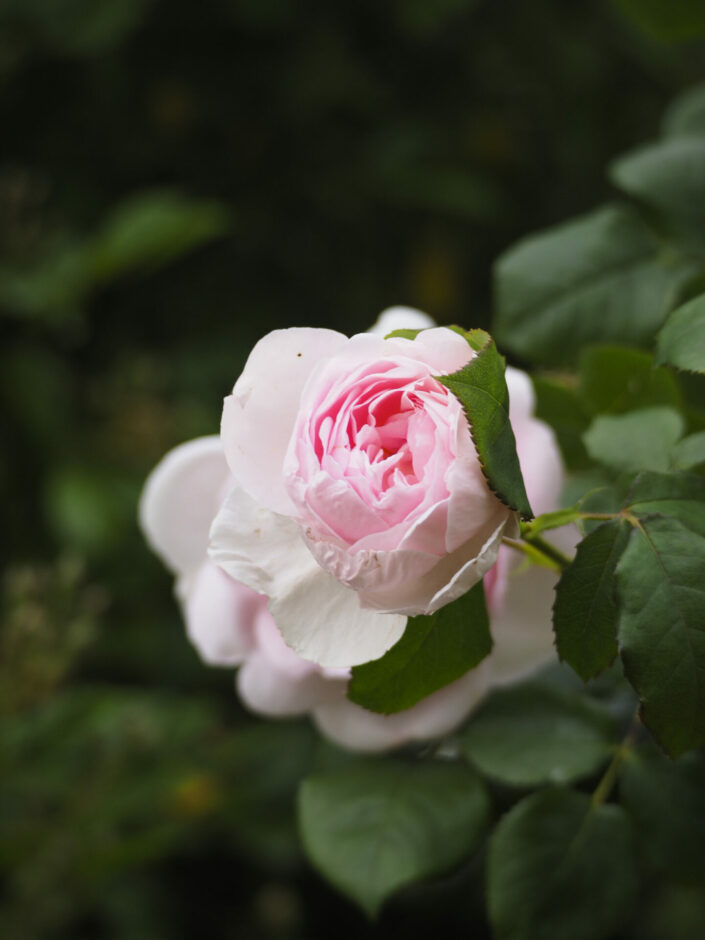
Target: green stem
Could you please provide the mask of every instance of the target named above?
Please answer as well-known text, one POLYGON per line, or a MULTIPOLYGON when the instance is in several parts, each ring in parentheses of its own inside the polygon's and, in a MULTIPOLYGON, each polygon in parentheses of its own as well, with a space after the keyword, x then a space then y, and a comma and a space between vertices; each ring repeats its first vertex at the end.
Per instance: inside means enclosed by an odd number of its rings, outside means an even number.
POLYGON ((571 563, 572 559, 566 555, 553 545, 539 535, 525 537, 525 541, 537 550, 548 559, 550 560, 562 570, 568 567, 571 563))
POLYGON ((592 805, 597 806, 603 804, 609 796, 616 782, 622 764, 630 752, 635 739, 639 731, 640 721, 637 708, 629 728, 592 795, 592 805))
POLYGON ((531 563, 545 567, 558 572, 562 572, 563 566, 543 553, 540 549, 529 542, 525 540, 512 539, 504 537, 501 543, 525 555, 531 563))

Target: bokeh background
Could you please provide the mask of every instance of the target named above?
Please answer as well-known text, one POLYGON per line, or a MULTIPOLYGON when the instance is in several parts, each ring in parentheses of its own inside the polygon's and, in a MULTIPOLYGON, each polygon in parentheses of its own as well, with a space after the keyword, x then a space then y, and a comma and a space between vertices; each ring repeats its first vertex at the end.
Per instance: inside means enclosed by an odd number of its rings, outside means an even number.
MULTIPOLYGON (((491 266, 499 253, 524 234, 588 210, 611 195, 603 170, 610 157, 656 134, 661 112, 672 95, 705 76, 705 11, 691 0, 564 3, 554 0, 168 0, 0 0, 0 318, 2 630, 0 634, 0 933, 4 940, 292 938, 488 935, 482 908, 481 859, 446 881, 402 894, 373 926, 308 869, 297 843, 292 800, 302 774, 346 759, 302 722, 264 723, 244 714, 234 695, 232 673, 204 668, 185 638, 167 574, 145 546, 135 524, 142 480, 169 446, 218 429, 221 404, 257 338, 273 328, 306 324, 360 332, 387 306, 401 302, 425 309, 441 321, 484 327, 491 322, 491 266)), ((655 890, 625 936, 649 940, 700 940, 703 901, 655 890)))

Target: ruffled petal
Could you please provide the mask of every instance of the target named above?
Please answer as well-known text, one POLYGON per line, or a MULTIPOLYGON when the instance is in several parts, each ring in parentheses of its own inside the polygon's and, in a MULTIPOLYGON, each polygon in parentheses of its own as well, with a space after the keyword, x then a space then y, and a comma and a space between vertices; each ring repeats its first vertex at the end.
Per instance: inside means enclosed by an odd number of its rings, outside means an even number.
POLYGON ((211 436, 196 439, 175 448, 164 457, 148 477, 139 503, 139 522, 149 544, 171 570, 178 575, 187 575, 194 572, 206 558, 209 528, 218 509, 229 474, 219 437, 211 436))
POLYGON ((209 552, 212 560, 235 579, 268 596, 270 612, 286 643, 301 657, 328 668, 346 668, 378 658, 400 638, 406 625, 406 617, 360 609, 357 595, 320 568, 301 538, 298 525, 289 518, 272 512, 257 504, 242 490, 235 486, 228 496, 213 524, 209 552))
POLYGON ((292 513, 294 508, 284 486, 283 464, 299 406, 300 395, 312 369, 320 359, 332 356, 348 342, 348 337, 328 329, 292 328, 270 332, 255 345, 240 376, 234 386, 232 395, 225 399, 221 428, 221 437, 228 464, 238 484, 263 506, 280 513, 292 513))

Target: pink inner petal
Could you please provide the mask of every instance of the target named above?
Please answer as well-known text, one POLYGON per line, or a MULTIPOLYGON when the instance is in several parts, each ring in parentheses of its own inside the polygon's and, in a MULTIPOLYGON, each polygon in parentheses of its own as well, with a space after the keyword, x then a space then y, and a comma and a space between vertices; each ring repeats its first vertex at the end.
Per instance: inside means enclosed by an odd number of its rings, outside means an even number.
POLYGON ((342 376, 332 368, 317 376, 315 407, 299 419, 293 440, 293 466, 289 464, 288 483, 290 492, 302 514, 302 521, 319 537, 333 536, 350 546, 377 533, 386 533, 400 525, 431 520, 428 549, 439 556, 445 552, 444 529, 447 513, 429 512, 437 504, 449 500, 447 472, 454 459, 458 403, 431 374, 426 364, 402 358, 363 363, 342 376))

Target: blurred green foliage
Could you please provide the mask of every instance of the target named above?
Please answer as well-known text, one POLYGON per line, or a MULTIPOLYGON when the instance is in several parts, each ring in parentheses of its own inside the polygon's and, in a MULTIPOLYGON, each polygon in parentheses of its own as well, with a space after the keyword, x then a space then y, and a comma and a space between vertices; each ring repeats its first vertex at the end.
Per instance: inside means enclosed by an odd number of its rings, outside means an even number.
MULTIPOLYGON (((135 525, 136 503, 145 474, 171 445, 218 427, 220 404, 257 338, 271 328, 301 324, 363 330, 384 306, 402 302, 422 307, 442 321, 482 327, 489 323, 491 261, 520 236, 590 209, 611 195, 602 170, 611 157, 654 135, 663 106, 676 92, 704 78, 700 4, 562 3, 556 0, 340 2, 277 0, 0 0, 0 398, 3 582, 0 658, 0 920, 6 940, 329 937, 332 923, 342 936, 428 936, 429 924, 448 935, 487 937, 481 878, 474 862, 449 879, 402 894, 372 927, 302 864, 295 831, 294 798, 301 777, 313 770, 337 770, 349 758, 319 741, 305 723, 260 723, 241 712, 229 674, 203 668, 186 641, 167 575, 146 549, 135 525)), ((656 858, 648 858, 648 888, 626 937, 685 940, 702 936, 705 902, 697 887, 662 882, 656 858)), ((579 469, 589 416, 570 390, 548 376, 539 380, 539 405, 560 415, 567 451, 579 469)), ((634 767, 626 796, 646 817, 652 796, 642 768, 634 767)), ((700 120, 697 97, 689 112, 669 118, 675 128, 700 120)), ((670 392, 653 381, 654 405, 668 404, 670 392)), ((663 786, 684 786, 659 763, 663 786)), ((587 384, 600 362, 585 363, 587 384)))

